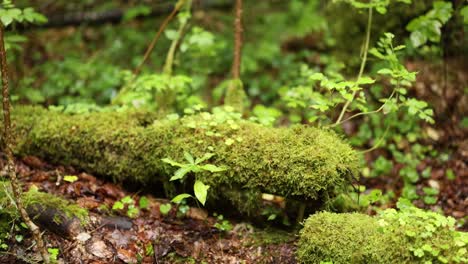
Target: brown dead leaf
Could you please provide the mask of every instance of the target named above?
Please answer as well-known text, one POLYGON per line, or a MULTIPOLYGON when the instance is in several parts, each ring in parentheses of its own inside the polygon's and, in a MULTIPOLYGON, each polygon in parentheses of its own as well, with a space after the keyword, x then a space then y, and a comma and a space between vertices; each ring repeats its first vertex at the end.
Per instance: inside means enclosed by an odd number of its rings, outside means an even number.
POLYGON ((187 213, 187 217, 197 220, 206 220, 208 217, 208 212, 205 210, 200 208, 192 207, 191 207, 187 213))
POLYGON ((98 208, 101 204, 95 199, 91 197, 83 197, 77 199, 77 203, 79 206, 87 209, 90 210, 98 208))
POLYGON ((117 250, 117 255, 119 259, 126 263, 137 263, 137 260, 135 252, 120 248, 120 249, 117 250))

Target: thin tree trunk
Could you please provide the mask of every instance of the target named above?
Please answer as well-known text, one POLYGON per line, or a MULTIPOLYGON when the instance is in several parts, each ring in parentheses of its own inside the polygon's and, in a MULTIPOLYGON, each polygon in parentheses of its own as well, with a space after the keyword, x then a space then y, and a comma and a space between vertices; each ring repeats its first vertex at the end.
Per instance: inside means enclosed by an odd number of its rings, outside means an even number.
POLYGON ((242 0, 236 0, 235 15, 234 27, 235 31, 234 42, 235 40, 234 47, 234 56, 232 68, 232 78, 235 79, 240 79, 241 56, 242 48, 242 42, 243 38, 242 35, 243 31, 242 24, 242 0))
POLYGON ((6 53, 4 43, 4 27, 2 23, 0 23, 0 61, 2 80, 3 111, 4 119, 4 149, 7 159, 7 165, 6 167, 8 175, 10 179, 15 202, 22 218, 25 223, 31 231, 37 246, 37 248, 41 255, 44 263, 49 263, 49 257, 43 241, 41 235, 40 229, 32 222, 23 205, 21 195, 22 191, 16 175, 13 153, 12 152, 12 142, 11 127, 10 112, 9 91, 8 74, 6 53))
POLYGON ((238 112, 243 113, 244 108, 244 104, 246 100, 246 95, 242 84, 241 77, 241 64, 242 52, 243 36, 242 17, 243 9, 242 4, 242 0, 236 0, 235 12, 234 29, 234 49, 232 69, 232 79, 227 89, 224 104, 231 106, 238 112))

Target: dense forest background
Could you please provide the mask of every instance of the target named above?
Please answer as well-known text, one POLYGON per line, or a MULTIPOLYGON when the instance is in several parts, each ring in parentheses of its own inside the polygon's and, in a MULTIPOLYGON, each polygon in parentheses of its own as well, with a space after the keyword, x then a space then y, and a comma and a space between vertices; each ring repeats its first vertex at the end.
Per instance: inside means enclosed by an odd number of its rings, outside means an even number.
MULTIPOLYGON (((454 217, 456 230, 467 231, 468 181, 468 36, 468 8, 465 0, 441 1, 369 1, 376 6, 361 6, 368 1, 278 0, 244 1, 242 17, 243 32, 240 76, 233 78, 235 1, 213 0, 194 0, 182 7, 164 29, 159 28, 172 12, 176 1, 107 1, 101 0, 72 1, 16 0, 13 5, 21 9, 32 7, 38 13, 34 23, 13 23, 7 27, 5 37, 13 111, 21 105, 39 105, 53 112, 71 115, 132 111, 136 109, 151 112, 159 118, 174 120, 206 111, 219 112, 229 99, 226 95, 232 87, 240 87, 245 94, 236 110, 240 110, 239 117, 269 127, 287 127, 300 124, 334 131, 360 153, 359 169, 347 191, 335 198, 327 209, 337 212, 360 211, 373 216, 385 208, 394 208, 399 198, 403 198, 420 208, 454 217), (145 60, 145 52, 159 30, 164 30, 145 60)), ((262 211, 261 219, 252 218, 263 227, 265 222, 288 229, 294 221, 285 208, 262 211)), ((289 238, 266 250, 281 252, 274 261, 265 258, 266 263, 293 263, 294 238, 289 238)), ((33 181, 42 188, 75 200, 81 195, 73 195, 74 180, 63 184, 60 190, 55 190, 47 177, 25 180, 28 187, 33 181)), ((53 171, 56 167, 29 155, 18 159, 20 169, 53 171)), ((122 190, 107 201, 111 206, 129 192, 136 191, 148 194, 151 189, 142 187, 131 182, 122 190)), ((241 259, 256 259, 248 253, 237 251, 228 253, 241 259)), ((185 252, 182 246, 175 252, 197 259, 198 254, 185 252)), ((222 216, 214 219, 218 226, 229 225, 222 216)), ((220 212, 239 221, 241 213, 220 212)), ((130 216, 127 206, 113 213, 130 216)), ((98 211, 98 205, 80 204, 98 211)), ((70 167, 57 168, 70 175, 70 167)), ((216 252, 211 252, 213 262, 218 256, 216 252)), ((234 140, 228 139, 226 145, 235 144, 234 140)), ((159 190, 157 196, 167 194, 159 190)), ((76 175, 81 171, 71 168, 76 175)))

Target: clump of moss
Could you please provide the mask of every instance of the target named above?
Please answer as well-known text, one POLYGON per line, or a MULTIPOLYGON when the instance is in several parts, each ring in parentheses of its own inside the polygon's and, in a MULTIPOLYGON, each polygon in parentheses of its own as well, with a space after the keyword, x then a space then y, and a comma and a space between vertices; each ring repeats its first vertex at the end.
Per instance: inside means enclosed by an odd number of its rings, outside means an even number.
POLYGON ((221 187, 254 189, 263 192, 305 200, 325 201, 336 196, 349 181, 352 174, 357 172, 358 165, 356 152, 338 136, 333 132, 317 128, 298 126, 287 128, 270 128, 242 119, 230 110, 211 113, 203 113, 176 119, 159 119, 149 126, 147 120, 143 126, 140 121, 145 114, 129 113, 94 113, 74 115, 68 115, 39 108, 25 107, 17 107, 13 114, 18 136, 16 153, 36 155, 57 163, 72 165, 96 174, 110 176, 119 181, 130 180, 150 184, 167 182, 176 169, 160 160, 166 158, 183 162, 183 152, 189 152, 195 157, 200 157, 209 152, 216 154, 207 163, 219 166, 228 167, 226 171, 214 173, 202 172, 195 176, 216 191, 221 187))
MULTIPOLYGON (((26 207, 33 207, 37 205, 43 208, 52 208, 57 211, 64 214, 68 218, 72 218, 76 217, 80 220, 82 224, 86 223, 88 219, 88 211, 85 209, 69 201, 57 196, 35 190, 30 190, 24 194, 24 201, 26 207)), ((58 222, 56 223, 60 223, 61 219, 55 218, 53 220, 58 222)))
POLYGON ((467 253, 468 237, 466 233, 454 231, 454 218, 448 218, 433 212, 427 212, 414 207, 407 207, 400 210, 390 209, 384 211, 376 217, 371 217, 363 214, 353 213, 339 214, 324 212, 311 216, 305 223, 304 229, 302 230, 297 252, 298 260, 302 263, 317 263, 329 261, 336 264, 342 263, 464 263, 468 262, 467 253))
MULTIPOLYGON (((88 212, 87 210, 60 197, 50 194, 38 191, 33 188, 23 194, 22 197, 25 208, 30 208, 34 206, 39 205, 44 208, 52 208, 64 214, 70 218, 76 217, 83 223, 85 223, 88 217, 88 212)), ((0 215, 6 216, 10 219, 15 219, 20 217, 16 205, 13 204, 13 194, 10 187, 10 183, 7 181, 0 181, 0 215)))
POLYGON ((280 244, 289 243, 293 242, 296 238, 295 234, 287 231, 273 228, 269 228, 262 230, 257 230, 250 234, 248 236, 245 240, 245 244, 243 245, 248 247, 255 246, 265 246, 275 244, 280 244))

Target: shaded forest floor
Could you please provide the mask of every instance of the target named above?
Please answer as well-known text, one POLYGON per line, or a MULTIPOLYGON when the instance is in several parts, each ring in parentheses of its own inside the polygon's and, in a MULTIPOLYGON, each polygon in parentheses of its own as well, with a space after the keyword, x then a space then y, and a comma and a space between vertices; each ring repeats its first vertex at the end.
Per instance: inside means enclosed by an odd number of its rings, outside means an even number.
MULTIPOLYGON (((159 207, 170 201, 147 196, 149 203, 147 208, 140 210, 138 217, 130 218, 122 215, 115 217, 117 224, 113 226, 108 224, 99 226, 93 225, 85 228, 86 232, 80 236, 85 239, 69 239, 47 231, 43 234, 49 248, 59 248, 59 263, 254 263, 296 263, 294 254, 296 234, 270 228, 260 229, 246 223, 228 222, 232 227, 232 231, 222 231, 214 226, 219 220, 200 208, 189 207, 184 217, 177 217, 177 210, 174 205, 168 215, 162 215, 159 207)), ((91 217, 111 215, 117 215, 111 209, 113 205, 124 197, 129 196, 138 201, 141 196, 125 191, 121 186, 100 180, 89 174, 77 171, 70 167, 52 166, 34 157, 29 156, 17 162, 17 170, 26 190, 35 185, 41 191, 61 196, 89 210, 91 217), (68 182, 63 179, 68 175, 76 175, 79 180, 68 182)), ((28 236, 19 243, 13 235, 9 242, 10 252, 0 255, 0 263, 28 263, 37 258, 30 246, 33 240, 28 236)))

